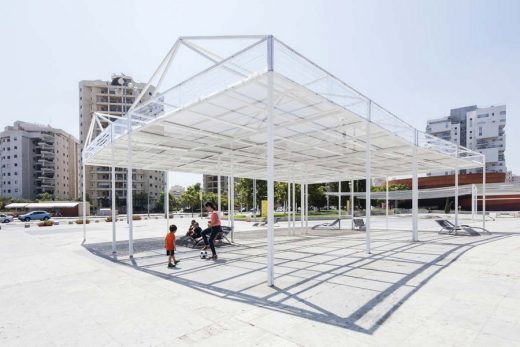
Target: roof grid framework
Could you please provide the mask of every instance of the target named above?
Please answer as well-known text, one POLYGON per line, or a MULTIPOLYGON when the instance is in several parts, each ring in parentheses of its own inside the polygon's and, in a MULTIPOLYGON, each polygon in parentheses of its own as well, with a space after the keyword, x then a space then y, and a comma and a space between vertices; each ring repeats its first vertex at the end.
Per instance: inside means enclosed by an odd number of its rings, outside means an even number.
POLYGON ((139 102, 146 89, 136 100, 132 109, 123 117, 112 122, 101 134, 85 145, 83 155, 85 164, 107 166, 127 166, 129 124, 131 124, 131 157, 133 168, 194 172, 206 174, 266 179, 268 83, 269 75, 273 78, 274 177, 276 181, 311 183, 336 181, 340 178, 359 179, 365 177, 367 130, 370 136, 371 176, 385 176, 411 175, 415 155, 417 159, 417 172, 422 173, 447 169, 481 167, 484 161, 481 154, 421 132, 411 126, 302 56, 275 38, 272 39, 272 55, 269 54, 268 36, 248 36, 244 37, 181 37, 174 45, 148 83, 161 91, 145 102, 139 102), (177 84, 161 87, 179 58, 180 49, 208 60, 210 65, 177 84), (240 42, 243 46, 230 55, 216 53, 201 43, 206 42, 240 42), (271 55, 273 70, 268 68, 271 55))

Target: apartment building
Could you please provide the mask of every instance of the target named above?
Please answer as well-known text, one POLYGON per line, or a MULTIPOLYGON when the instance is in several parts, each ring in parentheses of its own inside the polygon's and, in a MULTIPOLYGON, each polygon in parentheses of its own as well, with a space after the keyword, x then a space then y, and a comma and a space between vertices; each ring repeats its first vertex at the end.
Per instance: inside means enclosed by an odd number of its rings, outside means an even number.
MULTIPOLYGON (((217 193, 218 191, 218 176, 210 175, 203 175, 203 184, 202 186, 203 192, 210 193, 217 193)), ((228 182, 228 177, 226 176, 221 176, 221 192, 223 193, 227 192, 228 182)))
POLYGON ((72 200, 79 197, 79 144, 76 138, 62 130, 47 126, 18 121, 12 126, 7 126, 4 131, 0 133, 0 192, 2 196, 27 199, 36 199, 43 193, 49 193, 57 200, 72 200))
MULTIPOLYGON (((94 111, 117 116, 122 116, 129 110, 135 99, 147 84, 135 82, 131 77, 124 74, 114 74, 109 81, 97 80, 85 80, 79 82, 79 119, 80 145, 82 150, 86 139, 94 111)), ((111 168, 86 166, 86 191, 94 208, 111 207, 111 168)), ((152 209, 165 187, 165 175, 162 171, 134 169, 132 174, 133 180, 133 197, 146 197, 146 203, 150 202, 152 209)), ((126 168, 116 168, 115 186, 116 190, 116 201, 119 209, 122 213, 126 204, 126 182, 127 172, 126 168)), ((150 98, 154 91, 152 86, 140 102, 143 102, 150 98)), ((134 209, 139 210, 141 206, 134 203, 134 209)), ((98 135, 100 131, 96 130, 92 137, 98 135)), ((102 122, 103 127, 107 126, 107 123, 102 122)))
MULTIPOLYGON (((450 116, 431 120, 427 122, 426 132, 451 142, 456 143, 485 155, 487 172, 507 172, 505 157, 506 141, 505 133, 506 117, 506 105, 502 105, 480 108, 475 105, 450 110, 450 116)), ((481 172, 481 169, 465 170, 466 173, 472 173, 481 172)))
POLYGON ((180 198, 184 192, 185 190, 186 189, 182 186, 179 185, 175 185, 171 187, 169 191, 169 194, 177 198, 180 198))

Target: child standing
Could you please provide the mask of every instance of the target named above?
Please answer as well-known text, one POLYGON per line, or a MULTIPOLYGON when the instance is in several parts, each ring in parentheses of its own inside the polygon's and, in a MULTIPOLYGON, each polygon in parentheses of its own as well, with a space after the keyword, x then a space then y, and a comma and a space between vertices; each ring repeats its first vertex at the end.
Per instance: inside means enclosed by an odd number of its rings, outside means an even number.
POLYGON ((176 236, 175 238, 175 233, 177 229, 176 225, 170 225, 169 230, 169 231, 166 235, 165 240, 165 244, 166 254, 168 257, 168 268, 173 268, 180 261, 175 259, 174 253, 176 248, 175 244, 176 236), (173 259, 173 264, 172 262, 173 259))

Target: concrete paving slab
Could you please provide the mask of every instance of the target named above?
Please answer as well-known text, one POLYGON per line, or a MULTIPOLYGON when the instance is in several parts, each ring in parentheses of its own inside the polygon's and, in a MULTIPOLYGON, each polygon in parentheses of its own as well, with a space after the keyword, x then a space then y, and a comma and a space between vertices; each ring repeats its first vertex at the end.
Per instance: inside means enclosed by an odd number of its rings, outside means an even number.
MULTIPOLYGON (((197 249, 179 249, 180 266, 174 270, 167 269, 163 245, 165 221, 160 219, 137 223, 134 234, 136 254, 132 260, 127 257, 126 224, 118 222, 118 255, 111 255, 111 231, 109 222, 88 225, 87 243, 82 247, 82 226, 64 224, 49 229, 8 226, 0 232, 0 297, 0 344, 5 345, 33 345, 35 340, 41 345, 172 345, 187 346, 232 344, 281 346, 392 345, 520 345, 520 266, 518 220, 512 219, 487 222, 493 234, 470 238, 439 235, 430 219, 421 220, 420 242, 410 243, 410 217, 393 217, 390 222, 392 229, 373 231, 373 254, 365 254, 364 233, 345 230, 331 232, 305 231, 290 233, 282 222, 276 232, 275 288, 265 286, 265 230, 254 229, 246 222, 236 222, 235 245, 219 248, 219 262, 199 260, 197 249)), ((172 220, 182 230, 187 229, 190 219, 172 220)), ((374 217, 374 225, 385 225, 384 217, 374 217)))

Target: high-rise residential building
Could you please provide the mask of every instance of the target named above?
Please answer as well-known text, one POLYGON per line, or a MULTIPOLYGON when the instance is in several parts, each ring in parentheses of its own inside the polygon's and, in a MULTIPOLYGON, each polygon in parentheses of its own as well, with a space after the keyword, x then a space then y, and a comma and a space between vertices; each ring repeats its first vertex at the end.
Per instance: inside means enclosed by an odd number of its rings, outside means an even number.
MULTIPOLYGON (((95 80, 85 80, 79 82, 79 103, 80 145, 82 151, 94 112, 98 112, 118 116, 122 116, 130 109, 136 98, 146 86, 146 83, 137 83, 129 76, 122 74, 114 74, 109 81, 95 80)), ((98 208, 111 206, 111 168, 86 166, 86 191, 93 207, 98 208)), ((165 187, 165 175, 162 171, 133 169, 133 192, 134 198, 138 197, 139 201, 145 201, 146 205, 150 202, 152 209, 165 187)), ((126 205, 126 178, 127 172, 126 168, 116 168, 115 184, 116 188, 116 200, 119 210, 123 212, 126 205)), ((150 98, 154 91, 154 87, 150 87, 140 102, 143 102, 150 98)), ((137 211, 144 208, 139 202, 133 206, 137 211)), ((96 128, 93 138, 101 131, 96 128)), ((103 128, 109 124, 101 122, 103 128)))
MULTIPOLYGON (((427 123, 426 132, 451 142, 458 144, 485 155, 487 172, 507 172, 505 157, 505 150, 506 140, 505 136, 506 114, 506 105, 493 106, 481 108, 474 105, 455 109, 452 109, 448 117, 429 120, 427 123)), ((465 171, 468 173, 479 172, 483 169, 473 169, 465 171)))
POLYGON ((180 198, 184 192, 185 190, 186 189, 182 186, 179 185, 175 185, 171 187, 169 191, 169 194, 177 198, 180 198))
POLYGON ((43 193, 49 193, 57 200, 69 200, 78 198, 79 164, 79 146, 76 138, 62 130, 47 126, 17 121, 13 126, 7 126, 4 131, 0 133, 0 195, 15 198, 36 199, 43 193))
MULTIPOLYGON (((218 176, 210 175, 203 175, 203 184, 202 188, 204 192, 211 193, 217 193, 218 191, 218 176)), ((221 191, 222 193, 227 192, 228 182, 228 177, 226 176, 221 176, 221 191)))

